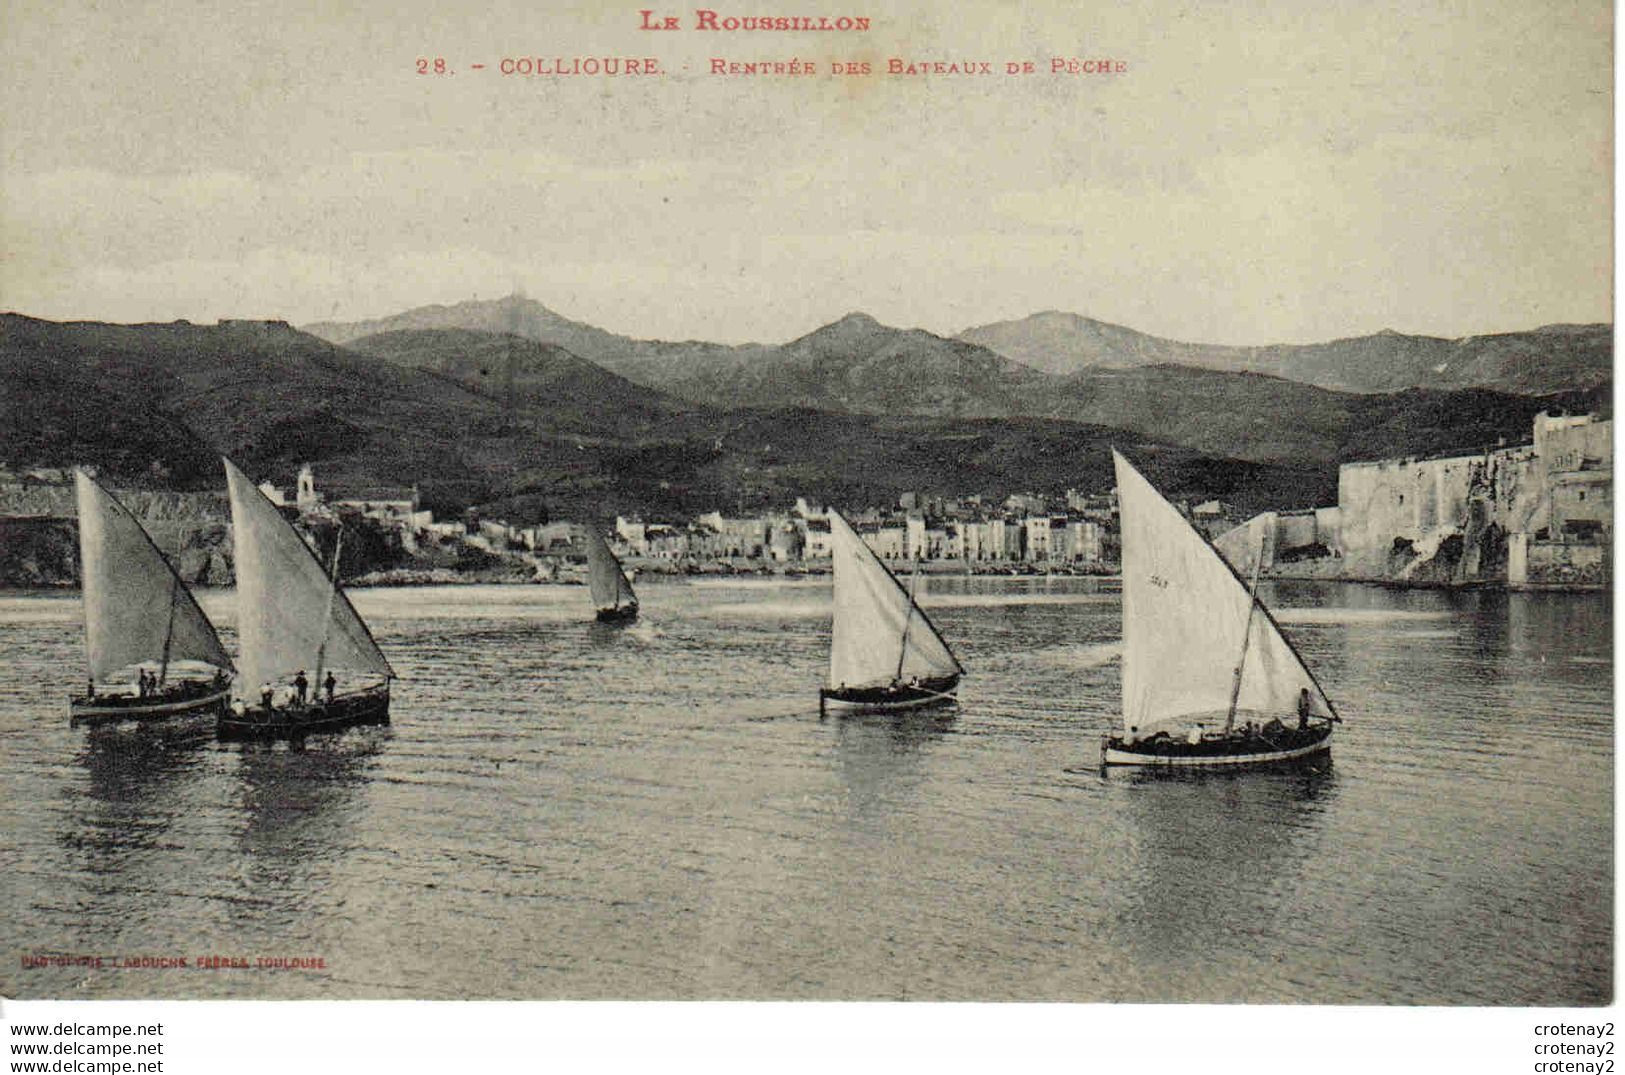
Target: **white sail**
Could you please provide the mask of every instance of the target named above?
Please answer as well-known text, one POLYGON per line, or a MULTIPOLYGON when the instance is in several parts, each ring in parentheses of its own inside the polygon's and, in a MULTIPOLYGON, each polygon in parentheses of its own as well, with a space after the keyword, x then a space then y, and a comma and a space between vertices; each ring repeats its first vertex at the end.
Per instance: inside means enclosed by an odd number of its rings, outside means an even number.
POLYGON ((883 686, 915 677, 938 677, 962 672, 961 667, 928 618, 842 516, 831 509, 829 517, 832 536, 834 577, 834 612, 829 679, 830 688, 883 686))
POLYGON ((594 527, 588 526, 586 530, 589 568, 589 582, 593 603, 597 609, 614 609, 637 605, 637 598, 619 563, 603 538, 594 527))
POLYGON ((348 670, 393 677, 393 670, 355 610, 290 523, 238 468, 227 459, 226 468, 233 521, 242 674, 237 681, 242 695, 253 696, 262 683, 283 683, 301 669, 314 676, 316 668, 348 670))
POLYGON ((91 678, 99 680, 135 663, 152 662, 200 661, 227 671, 234 668, 207 616, 133 514, 83 471, 75 473, 81 559, 84 615, 91 678))
POLYGON ((1199 719, 1210 727, 1223 726, 1235 685, 1235 669, 1242 656, 1244 633, 1249 631, 1236 711, 1295 720, 1299 692, 1307 687, 1317 716, 1334 713, 1317 683, 1260 601, 1254 615, 1252 594, 1220 556, 1124 457, 1114 451, 1121 528, 1123 612, 1122 680, 1124 725, 1143 735, 1187 726, 1199 719))

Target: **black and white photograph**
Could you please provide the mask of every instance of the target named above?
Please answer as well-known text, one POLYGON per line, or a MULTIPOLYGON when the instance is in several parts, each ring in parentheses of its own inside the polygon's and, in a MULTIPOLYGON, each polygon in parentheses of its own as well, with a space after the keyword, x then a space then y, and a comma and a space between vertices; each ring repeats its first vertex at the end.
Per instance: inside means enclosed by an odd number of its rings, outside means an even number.
MULTIPOLYGON (((1053 1004, 1082 1021, 1219 1006, 1261 1020, 1324 1008, 1506 1009, 1592 1009, 1600 1027, 1614 1001, 1613 390, 1614 8, 1597 2, 906 3, 721 7, 509 3, 200 4, 16 0, 0 36, 0 998, 39 1001, 831 1002, 1053 1004)), ((1563 1056, 1606 1071, 1612 1023, 1563 1056)), ((68 1013, 38 1040, 93 1042, 68 1013)), ((1508 1070, 1540 1071, 1547 1054, 1523 1045, 1508 1070)))

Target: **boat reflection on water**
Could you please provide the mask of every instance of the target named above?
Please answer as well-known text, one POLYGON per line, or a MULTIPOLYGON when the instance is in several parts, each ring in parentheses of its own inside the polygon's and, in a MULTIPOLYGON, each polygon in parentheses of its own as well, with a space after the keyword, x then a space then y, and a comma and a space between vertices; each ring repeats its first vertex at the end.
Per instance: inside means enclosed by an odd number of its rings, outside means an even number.
MULTIPOLYGON (((83 775, 60 800, 62 808, 51 812, 57 861, 51 883, 40 889, 32 905, 41 923, 62 928, 60 947, 71 951, 92 939, 103 952, 144 951, 197 913, 196 890, 185 878, 191 867, 175 862, 172 850, 190 844, 198 819, 207 810, 213 719, 182 719, 166 723, 107 725, 85 733, 72 763, 83 775), (94 914, 90 925, 78 916, 111 904, 121 907, 117 914, 94 914), (77 879, 74 884, 60 884, 63 876, 77 879)), ((93 979, 99 987, 118 978, 93 979)))
POLYGON ((595 619, 587 623, 587 644, 595 648, 608 648, 642 642, 646 624, 635 623, 628 619, 595 619))
POLYGON ((92 729, 84 738, 83 744, 74 761, 84 769, 88 779, 86 790, 91 800, 123 806, 140 805, 148 798, 163 793, 178 775, 201 766, 203 749, 214 739, 211 713, 198 719, 184 719, 163 724, 109 726, 92 729))
MULTIPOLYGON (((358 793, 370 782, 372 767, 392 733, 388 726, 375 726, 292 741, 283 747, 267 743, 246 743, 238 750, 242 808, 245 820, 244 840, 250 842, 299 826, 335 829, 332 815, 354 805, 358 793)), ((335 831, 344 832, 341 823, 335 831)))
POLYGON ((1114 778, 1123 800, 1124 903, 1111 929, 1140 980, 1157 985, 1143 996, 1128 992, 1117 1000, 1293 1002, 1317 999, 1296 994, 1272 969, 1254 965, 1284 946, 1311 950, 1321 945, 1313 894, 1325 873, 1338 870, 1335 853, 1329 861, 1324 830, 1339 794, 1329 758, 1320 767, 1242 771, 1155 771, 1114 778))
POLYGON ((957 704, 950 702, 946 705, 896 712, 847 711, 825 718, 834 730, 839 774, 846 793, 850 814, 855 819, 883 815, 910 798, 915 788, 930 774, 924 756, 930 747, 953 731, 959 714, 957 704))

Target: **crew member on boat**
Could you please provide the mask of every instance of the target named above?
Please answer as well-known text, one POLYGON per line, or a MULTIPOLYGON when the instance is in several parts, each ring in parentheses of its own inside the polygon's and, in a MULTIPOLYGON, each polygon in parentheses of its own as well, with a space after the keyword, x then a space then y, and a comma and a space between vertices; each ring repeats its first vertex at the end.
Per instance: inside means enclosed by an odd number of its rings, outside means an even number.
POLYGON ((325 691, 327 704, 331 705, 333 702, 336 685, 335 677, 331 671, 329 671, 322 686, 325 691))
POLYGON ((297 707, 303 708, 307 699, 309 683, 303 668, 297 672, 294 682, 294 689, 297 707))
POLYGON ((1309 691, 1306 687, 1301 689, 1297 702, 1298 730, 1303 731, 1307 729, 1309 718, 1312 713, 1312 702, 1309 691))

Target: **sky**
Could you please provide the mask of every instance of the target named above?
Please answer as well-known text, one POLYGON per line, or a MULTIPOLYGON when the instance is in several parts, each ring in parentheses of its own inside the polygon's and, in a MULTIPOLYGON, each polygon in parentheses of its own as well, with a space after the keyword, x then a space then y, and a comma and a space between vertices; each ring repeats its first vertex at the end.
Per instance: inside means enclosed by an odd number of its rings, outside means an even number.
POLYGON ((0 122, 0 307, 50 319, 211 321, 221 317, 354 320, 521 290, 563 315, 634 337, 782 342, 859 309, 889 324, 945 332, 1064 309, 1170 338, 1215 343, 1307 342, 1390 329, 1445 337, 1612 319, 1612 9, 1608 3, 1513 0, 1382 2, 895 3, 823 0, 737 7, 706 0, 720 15, 865 15, 872 29, 854 33, 696 31, 693 6, 653 7, 685 29, 644 32, 638 4, 360 2, 337 14, 322 3, 12 0, 0 36, 6 90, 0 122), (658 77, 502 76, 504 57, 655 57, 658 77), (709 73, 710 60, 810 60, 813 75, 723 76, 709 73), (990 63, 993 75, 887 75, 890 58, 990 63), (1127 65, 1112 75, 1051 74, 1054 58, 1107 58, 1127 65), (866 62, 871 76, 830 75, 830 63, 866 62), (419 75, 416 60, 439 57, 455 73, 419 75), (1005 75, 1005 64, 1031 61, 1034 74, 1005 75))

